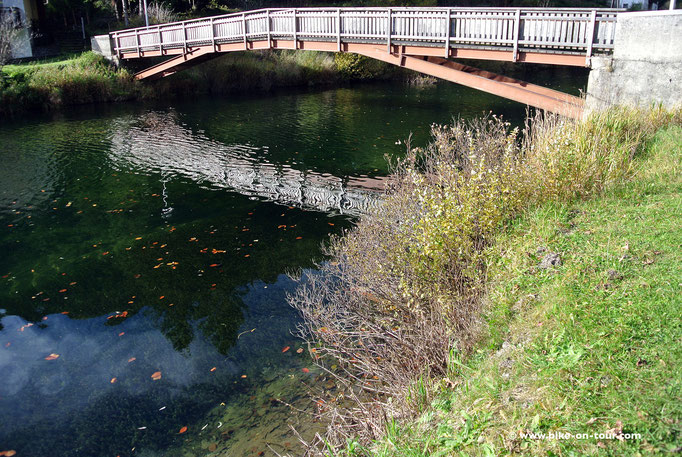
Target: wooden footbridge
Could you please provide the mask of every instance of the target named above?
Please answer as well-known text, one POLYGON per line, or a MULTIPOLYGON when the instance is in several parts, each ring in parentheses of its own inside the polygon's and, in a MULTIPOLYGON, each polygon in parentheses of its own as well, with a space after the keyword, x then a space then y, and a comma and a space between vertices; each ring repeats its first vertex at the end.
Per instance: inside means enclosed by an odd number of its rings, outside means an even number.
POLYGON ((169 59, 135 74, 136 79, 151 79, 163 77, 226 52, 265 49, 292 49, 356 53, 439 78, 464 85, 546 110, 573 117, 580 116, 584 105, 581 98, 465 65, 448 59, 477 59, 590 67, 592 56, 611 53, 613 49, 617 9, 530 8, 302 8, 298 9, 264 9, 118 31, 109 34, 112 52, 121 59, 169 56, 169 59))

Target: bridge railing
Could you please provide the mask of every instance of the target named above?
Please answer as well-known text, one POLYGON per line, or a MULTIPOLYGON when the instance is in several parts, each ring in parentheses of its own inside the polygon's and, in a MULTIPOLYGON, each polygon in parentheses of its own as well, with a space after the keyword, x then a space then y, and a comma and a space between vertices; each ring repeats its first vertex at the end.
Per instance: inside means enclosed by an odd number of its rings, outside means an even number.
POLYGON ((513 49, 515 60, 519 49, 549 50, 553 52, 583 54, 589 59, 596 51, 607 52, 613 48, 617 9, 533 8, 300 8, 294 9, 264 9, 118 31, 110 34, 117 55, 133 52, 140 56, 142 51, 161 50, 228 43, 280 39, 297 41, 310 40, 336 42, 339 50, 344 42, 385 43, 389 49, 392 44, 411 44, 444 48, 446 55, 451 47, 488 47, 513 49))

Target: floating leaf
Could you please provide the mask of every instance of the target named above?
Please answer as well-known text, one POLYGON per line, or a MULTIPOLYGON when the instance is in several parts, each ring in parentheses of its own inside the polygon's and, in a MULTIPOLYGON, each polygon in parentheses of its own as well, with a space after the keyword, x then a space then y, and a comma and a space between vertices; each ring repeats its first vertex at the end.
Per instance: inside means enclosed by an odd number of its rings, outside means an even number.
POLYGON ((247 378, 247 375, 241 375, 241 377, 242 379, 247 378))
POLYGON ((132 358, 128 359, 128 363, 130 363, 136 360, 136 358, 134 357, 130 357, 132 358))
POLYGON ((120 332, 118 335, 119 337, 124 335, 126 333, 124 332, 120 332))
POLYGON ((143 238, 141 237, 136 237, 135 240, 140 240, 143 238))
POLYGON ((116 382, 118 380, 116 379, 118 378, 114 377, 112 379, 111 377, 110 383, 112 383, 112 384, 116 382))
POLYGON ((283 353, 287 352, 290 348, 290 346, 287 346, 283 348, 281 352, 283 353))
POLYGON ((303 239, 301 238, 303 237, 299 236, 295 238, 297 239, 295 240, 298 240, 303 239))
POLYGON ((212 372, 215 372, 217 368, 218 367, 213 367, 209 370, 212 372))
POLYGON ((303 348, 298 348, 296 352, 299 354, 303 352, 303 348))
POLYGON ((60 357, 60 355, 55 353, 52 353, 46 357, 45 356, 45 360, 51 361, 49 360, 54 360, 60 357))
POLYGON ((217 267, 220 265, 218 264, 211 264, 210 267, 217 267))
POLYGON ((310 370, 308 368, 304 367, 303 369, 302 367, 302 372, 305 373, 309 373, 310 370))
POLYGON ((64 293, 67 292, 67 289, 63 289, 59 290, 60 293, 64 293))
POLYGON ((188 429, 188 427, 187 426, 183 426, 179 431, 178 434, 182 434, 186 432, 188 429))
POLYGON ((151 377, 154 380, 160 380, 162 376, 161 371, 157 371, 152 374, 151 377))
POLYGON ((2 451, 0 452, 0 456, 11 457, 15 456, 16 455, 16 451, 14 450, 8 450, 6 451, 2 451))

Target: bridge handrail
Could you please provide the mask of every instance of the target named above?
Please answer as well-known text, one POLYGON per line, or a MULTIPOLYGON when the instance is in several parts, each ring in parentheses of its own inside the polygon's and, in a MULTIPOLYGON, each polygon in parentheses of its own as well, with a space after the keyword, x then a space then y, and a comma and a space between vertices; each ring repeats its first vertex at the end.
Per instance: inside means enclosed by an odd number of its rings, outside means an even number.
POLYGON ((543 8, 459 8, 370 7, 356 8, 349 7, 335 8, 324 7, 320 8, 287 8, 261 9, 110 32, 114 50, 120 56, 122 52, 136 52, 139 56, 141 51, 166 49, 211 44, 216 48, 217 44, 262 39, 292 39, 296 43, 301 37, 324 41, 336 41, 340 51, 342 42, 360 40, 386 44, 390 50, 392 43, 413 42, 427 46, 444 46, 446 55, 452 45, 474 45, 513 48, 515 60, 520 47, 546 49, 558 52, 583 53, 589 61, 595 50, 608 51, 613 48, 616 16, 623 9, 543 8))

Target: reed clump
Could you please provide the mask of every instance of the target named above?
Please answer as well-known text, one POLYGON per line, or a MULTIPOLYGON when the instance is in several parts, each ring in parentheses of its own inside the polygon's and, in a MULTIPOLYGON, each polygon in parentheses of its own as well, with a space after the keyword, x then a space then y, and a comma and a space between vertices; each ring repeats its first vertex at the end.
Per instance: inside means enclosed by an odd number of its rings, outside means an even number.
POLYGON ((493 115, 473 121, 458 120, 447 126, 432 126, 432 142, 427 148, 408 148, 406 157, 395 164, 383 204, 340 238, 333 239, 326 250, 330 260, 320 266, 320 273, 305 275, 289 302, 304 316, 299 334, 309 342, 313 357, 339 389, 320 391, 316 400, 329 425, 326 436, 317 438, 331 447, 342 446, 349 440, 365 444, 383 435, 387 425, 414 417, 429 401, 428 380, 446 377, 456 360, 467 355, 486 326, 481 310, 486 288, 486 264, 497 234, 526 209, 550 201, 565 201, 592 196, 633 173, 632 161, 659 127, 682 121, 682 111, 670 112, 660 109, 645 111, 623 108, 595 114, 583 121, 572 121, 550 115, 533 117, 521 131, 493 115))

